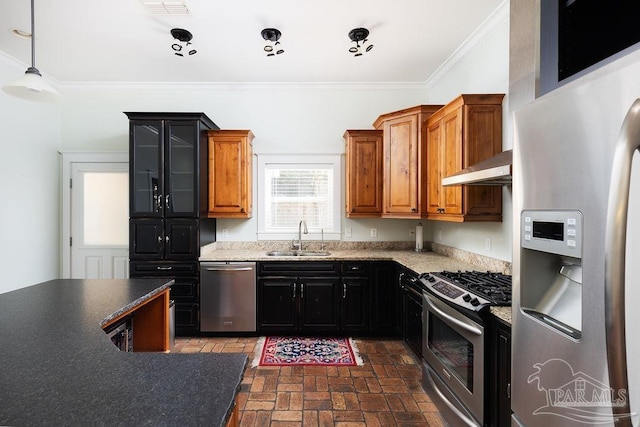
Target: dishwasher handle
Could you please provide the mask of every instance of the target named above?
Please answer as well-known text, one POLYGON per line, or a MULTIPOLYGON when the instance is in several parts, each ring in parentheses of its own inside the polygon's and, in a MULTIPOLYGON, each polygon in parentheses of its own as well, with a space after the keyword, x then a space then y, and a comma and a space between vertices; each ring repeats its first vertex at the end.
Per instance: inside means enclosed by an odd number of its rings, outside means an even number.
POLYGON ((205 267, 206 271, 216 271, 227 272, 246 271, 251 271, 255 269, 252 267, 205 267))

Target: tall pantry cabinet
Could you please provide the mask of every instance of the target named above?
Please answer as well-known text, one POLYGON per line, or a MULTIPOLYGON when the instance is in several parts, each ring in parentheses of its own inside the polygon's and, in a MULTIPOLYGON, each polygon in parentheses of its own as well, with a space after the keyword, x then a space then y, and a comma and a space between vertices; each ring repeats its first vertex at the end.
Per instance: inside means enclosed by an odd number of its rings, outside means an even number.
POLYGON ((186 334, 199 332, 199 270, 198 261, 201 246, 215 240, 215 219, 206 219, 208 197, 207 154, 207 131, 219 127, 203 113, 157 113, 125 112, 129 120, 130 158, 130 231, 129 240, 130 278, 159 277, 173 278, 176 282, 171 288, 171 297, 175 302, 175 320, 176 334, 186 334))

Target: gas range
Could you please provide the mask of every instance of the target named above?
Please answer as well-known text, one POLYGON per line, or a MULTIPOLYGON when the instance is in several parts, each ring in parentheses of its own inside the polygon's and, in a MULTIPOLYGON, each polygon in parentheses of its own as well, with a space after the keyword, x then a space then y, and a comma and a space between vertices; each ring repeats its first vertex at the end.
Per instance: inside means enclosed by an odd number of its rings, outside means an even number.
POLYGON ((511 276, 500 273, 475 271, 455 272, 444 271, 435 273, 424 273, 419 278, 422 285, 432 293, 450 303, 474 312, 478 312, 490 306, 506 306, 511 305, 511 276))

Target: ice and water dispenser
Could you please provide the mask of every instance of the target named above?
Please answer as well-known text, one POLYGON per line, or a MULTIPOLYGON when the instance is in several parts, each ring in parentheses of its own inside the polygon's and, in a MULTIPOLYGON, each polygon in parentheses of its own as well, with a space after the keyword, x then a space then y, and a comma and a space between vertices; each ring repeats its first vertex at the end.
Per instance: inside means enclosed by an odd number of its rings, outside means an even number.
POLYGON ((582 326, 582 266, 583 220, 582 214, 578 211, 524 210, 521 214, 521 261, 520 284, 520 305, 524 312, 562 333, 574 339, 580 339, 582 326))

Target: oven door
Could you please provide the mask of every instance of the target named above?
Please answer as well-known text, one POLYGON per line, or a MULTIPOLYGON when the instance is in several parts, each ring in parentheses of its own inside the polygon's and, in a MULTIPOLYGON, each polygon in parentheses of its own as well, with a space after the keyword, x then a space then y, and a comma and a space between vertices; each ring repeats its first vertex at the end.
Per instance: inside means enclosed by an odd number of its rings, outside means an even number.
POLYGON ((423 347, 422 354, 427 364, 423 369, 423 385, 427 388, 433 389, 442 402, 466 425, 483 425, 484 418, 484 327, 436 297, 429 294, 425 291, 423 295, 423 347))

